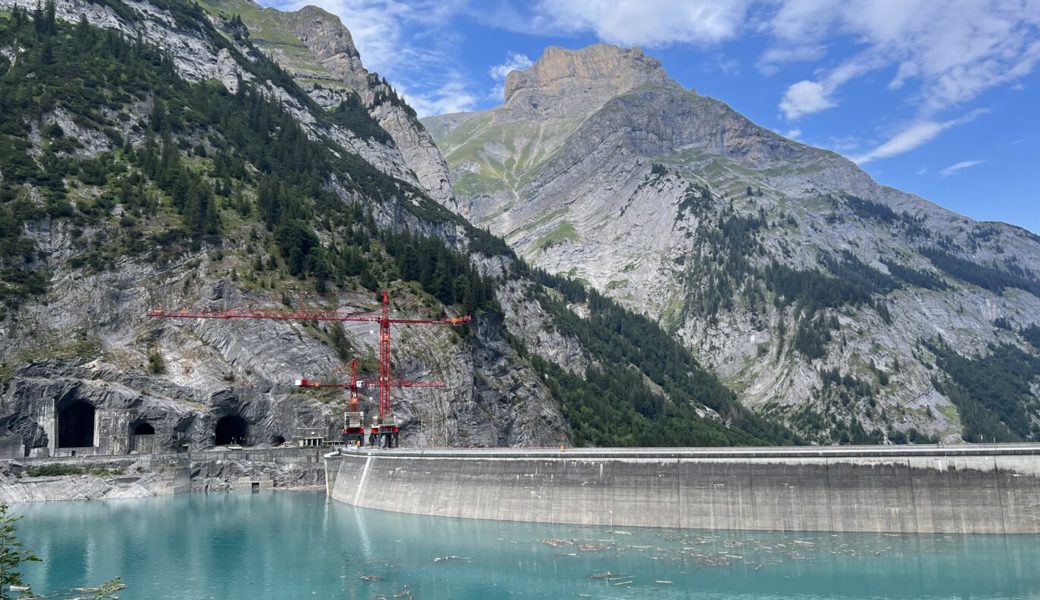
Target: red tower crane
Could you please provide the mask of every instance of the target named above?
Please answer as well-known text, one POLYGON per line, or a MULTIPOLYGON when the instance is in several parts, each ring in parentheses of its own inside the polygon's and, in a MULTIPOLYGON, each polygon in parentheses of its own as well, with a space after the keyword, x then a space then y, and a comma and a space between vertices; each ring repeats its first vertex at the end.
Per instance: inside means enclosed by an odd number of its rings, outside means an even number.
MULTIPOLYGON (((206 319, 255 319, 289 321, 328 321, 375 322, 379 324, 379 421, 373 424, 372 437, 381 436, 385 445, 396 444, 399 431, 397 422, 392 412, 390 388, 395 386, 391 376, 391 325, 461 325, 471 321, 470 315, 445 319, 421 319, 391 318, 389 312, 389 294, 384 289, 380 313, 306 309, 302 304, 298 310, 264 309, 238 309, 193 311, 188 309, 171 311, 156 309, 146 312, 147 316, 155 318, 206 319)), ((396 387, 418 387, 419 382, 409 382, 413 385, 399 385, 396 387)), ((403 383, 403 379, 396 382, 403 383)))
MULTIPOLYGON (((324 383, 307 379, 295 380, 296 387, 313 388, 337 388, 349 390, 349 395, 344 420, 344 427, 342 433, 343 440, 348 444, 363 445, 365 434, 364 413, 360 409, 360 401, 358 390, 362 387, 380 383, 378 379, 359 379, 357 375, 358 367, 358 359, 353 359, 351 365, 351 375, 349 383, 324 383)), ((439 381, 417 381, 397 379, 390 381, 390 387, 423 388, 443 387, 443 383, 439 381)), ((374 443, 378 437, 389 447, 397 446, 399 433, 397 431, 381 433, 379 426, 373 426, 370 436, 370 443, 374 443)))

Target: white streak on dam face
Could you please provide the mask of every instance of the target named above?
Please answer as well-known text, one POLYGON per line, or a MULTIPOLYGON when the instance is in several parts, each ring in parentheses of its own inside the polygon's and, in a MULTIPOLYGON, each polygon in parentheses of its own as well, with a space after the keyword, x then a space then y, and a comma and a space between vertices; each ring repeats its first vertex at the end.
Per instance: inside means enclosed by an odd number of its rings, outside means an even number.
POLYGON ((1009 447, 919 447, 876 449, 633 450, 570 450, 563 452, 513 450, 350 452, 328 457, 330 496, 339 501, 368 508, 438 516, 593 525, 793 531, 848 531, 914 533, 1040 533, 1040 444, 1009 447))
POLYGON ((360 505, 360 498, 361 494, 366 488, 367 481, 370 470, 372 459, 371 455, 365 462, 360 481, 355 492, 355 495, 353 505, 358 506, 360 505))

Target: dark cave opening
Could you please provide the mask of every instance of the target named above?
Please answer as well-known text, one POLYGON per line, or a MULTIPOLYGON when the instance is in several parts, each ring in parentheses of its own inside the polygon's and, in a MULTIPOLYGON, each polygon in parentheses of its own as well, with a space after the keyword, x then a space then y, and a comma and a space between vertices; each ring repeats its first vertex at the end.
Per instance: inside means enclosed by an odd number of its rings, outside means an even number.
POLYGON ((215 429, 215 446, 222 446, 230 444, 235 444, 246 445, 248 441, 248 424, 242 417, 235 415, 230 415, 221 418, 217 421, 215 429))
POLYGON ((76 401, 59 410, 58 418, 58 448, 71 448, 92 447, 94 443, 95 421, 95 407, 86 401, 76 401))

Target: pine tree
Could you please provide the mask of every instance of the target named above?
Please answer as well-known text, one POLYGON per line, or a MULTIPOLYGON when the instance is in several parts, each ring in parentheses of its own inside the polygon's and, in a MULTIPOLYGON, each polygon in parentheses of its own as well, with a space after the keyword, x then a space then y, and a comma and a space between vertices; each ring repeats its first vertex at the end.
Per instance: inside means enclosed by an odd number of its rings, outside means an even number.
MULTIPOLYGON (((27 587, 21 575, 17 569, 23 562, 36 562, 40 560, 32 551, 24 549, 22 543, 17 539, 15 523, 22 518, 8 515, 8 508, 6 504, 0 503, 0 600, 8 600, 12 598, 9 594, 12 586, 27 587)), ((29 596, 31 596, 31 590, 27 590, 29 596)))

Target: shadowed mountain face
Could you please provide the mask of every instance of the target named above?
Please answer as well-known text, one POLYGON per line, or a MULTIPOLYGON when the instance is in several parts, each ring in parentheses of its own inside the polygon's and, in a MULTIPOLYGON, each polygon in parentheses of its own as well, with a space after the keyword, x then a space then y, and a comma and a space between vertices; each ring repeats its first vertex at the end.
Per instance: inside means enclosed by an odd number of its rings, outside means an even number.
POLYGON ((999 223, 978 223, 909 194, 879 185, 843 156, 786 139, 749 121, 720 101, 698 95, 668 79, 657 61, 638 51, 599 45, 576 51, 551 48, 528 71, 509 74, 503 106, 484 112, 435 116, 424 121, 448 161, 459 213, 504 239, 532 265, 582 281, 659 322, 738 391, 741 401, 821 442, 945 439, 1038 439, 1040 435, 1040 327, 1040 239, 1022 229, 999 223))

